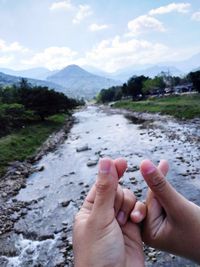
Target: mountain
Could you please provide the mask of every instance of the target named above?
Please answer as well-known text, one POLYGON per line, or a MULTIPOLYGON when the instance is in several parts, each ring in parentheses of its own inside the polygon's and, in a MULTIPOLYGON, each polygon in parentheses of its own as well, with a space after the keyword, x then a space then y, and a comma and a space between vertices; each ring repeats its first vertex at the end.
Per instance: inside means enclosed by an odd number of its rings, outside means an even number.
POLYGON ((107 78, 106 78, 90 73, 76 65, 70 65, 55 74, 48 77, 47 81, 53 82, 65 87, 65 91, 63 91, 64 93, 73 97, 77 97, 79 98, 83 97, 89 99, 93 98, 101 89, 105 88, 105 89, 115 85, 119 85, 121 83, 120 82, 107 78))
POLYGON ((109 73, 95 67, 87 65, 84 65, 83 68, 85 70, 88 72, 90 72, 92 74, 103 77, 107 78, 112 79, 111 76, 113 75, 109 73))
POLYGON ((113 74, 113 78, 126 82, 129 78, 135 75, 136 76, 144 75, 145 76, 152 78, 158 75, 162 72, 169 72, 170 75, 177 76, 183 75, 183 72, 177 68, 172 66, 165 66, 155 65, 147 68, 141 69, 137 69, 134 67, 127 68, 127 69, 123 71, 122 69, 121 73, 119 70, 118 72, 113 74))
MULTIPOLYGON (((4 73, 0 72, 0 86, 5 86, 10 85, 17 84, 21 81, 22 77, 18 76, 9 75, 4 73)), ((34 86, 46 86, 50 88, 51 89, 55 89, 57 91, 64 91, 64 88, 61 86, 57 84, 51 82, 39 80, 26 78, 27 81, 34 86)))
POLYGON ((163 66, 155 65, 157 66, 153 66, 149 68, 143 70, 135 71, 134 74, 138 76, 141 75, 147 76, 151 78, 155 77, 156 76, 162 72, 169 73, 169 75, 175 76, 179 76, 183 74, 183 72, 177 68, 172 66, 163 66))
POLYGON ((44 80, 49 76, 54 74, 58 71, 50 71, 49 69, 40 67, 42 68, 34 68, 23 70, 14 70, 6 68, 0 68, 0 72, 2 72, 9 75, 24 77, 29 78, 35 79, 44 80))
POLYGON ((174 66, 180 69, 186 73, 186 74, 194 69, 195 69, 199 68, 200 64, 200 53, 196 54, 189 58, 183 61, 177 62, 173 62, 173 66, 174 66))
POLYGON ((193 69, 192 72, 200 71, 200 67, 193 69))

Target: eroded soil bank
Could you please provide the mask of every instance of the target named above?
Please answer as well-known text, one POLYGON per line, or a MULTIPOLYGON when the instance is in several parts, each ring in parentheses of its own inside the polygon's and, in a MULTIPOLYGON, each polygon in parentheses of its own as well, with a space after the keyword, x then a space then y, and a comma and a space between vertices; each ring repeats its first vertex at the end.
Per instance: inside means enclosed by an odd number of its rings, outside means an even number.
MULTIPOLYGON (((165 116, 135 113, 102 107, 90 106, 74 114, 75 123, 68 135, 64 135, 65 142, 59 142, 55 150, 42 153, 35 161, 25 164, 15 163, 21 165, 15 168, 15 174, 11 179, 7 179, 6 186, 11 189, 6 191, 6 187, 1 184, 1 208, 2 212, 1 221, 0 254, 0 266, 20 266, 24 267, 49 266, 73 266, 73 261, 71 235, 73 219, 96 176, 98 158, 106 156, 114 158, 121 156, 127 159, 129 166, 121 183, 133 190, 139 199, 145 198, 147 188, 138 170, 139 163, 145 158, 150 158, 156 163, 162 158, 168 159, 171 167, 168 178, 177 190, 196 203, 200 205, 200 170, 199 166, 200 146, 200 120, 181 122, 165 116), (22 183, 18 182, 23 175, 22 183), (18 186, 13 186, 15 180, 18 186)), ((161 252, 146 247, 146 266, 198 266, 189 261, 161 252)), ((50 140, 59 140, 59 134, 55 136, 50 140)))

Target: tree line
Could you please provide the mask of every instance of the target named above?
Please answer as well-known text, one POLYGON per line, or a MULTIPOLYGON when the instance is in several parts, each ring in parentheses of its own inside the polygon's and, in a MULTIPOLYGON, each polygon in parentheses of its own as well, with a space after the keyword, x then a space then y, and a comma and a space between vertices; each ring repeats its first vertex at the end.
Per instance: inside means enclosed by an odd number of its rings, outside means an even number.
POLYGON ((107 89, 102 89, 97 97, 97 102, 104 103, 113 101, 117 101, 128 97, 133 99, 131 100, 137 100, 144 99, 150 95, 155 94, 164 94, 166 87, 172 88, 179 85, 183 85, 187 83, 192 83, 194 90, 200 93, 200 70, 195 72, 191 72, 186 76, 182 78, 181 77, 171 76, 168 74, 163 72, 159 75, 154 78, 150 78, 142 75, 140 76, 133 76, 125 83, 121 86, 114 86, 107 89))
POLYGON ((0 135, 3 135, 17 128, 22 127, 27 123, 31 123, 35 121, 41 120, 43 121, 50 116, 61 113, 68 113, 72 109, 77 106, 84 103, 77 100, 69 98, 65 95, 63 93, 57 92, 52 89, 51 90, 47 87, 39 86, 33 86, 28 83, 26 79, 21 79, 20 84, 0 88, 0 135))

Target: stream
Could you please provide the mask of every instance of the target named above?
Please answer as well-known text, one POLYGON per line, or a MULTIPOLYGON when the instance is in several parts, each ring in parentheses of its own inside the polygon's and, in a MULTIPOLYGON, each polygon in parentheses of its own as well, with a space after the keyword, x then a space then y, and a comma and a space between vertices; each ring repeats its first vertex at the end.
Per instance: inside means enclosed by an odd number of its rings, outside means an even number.
MULTIPOLYGON (((16 220, 13 231, 0 238, 0 267, 36 267, 73 266, 72 243, 72 229, 73 219, 83 201, 97 174, 97 163, 100 157, 124 157, 128 162, 128 168, 121 182, 125 186, 131 189, 140 200, 145 199, 147 187, 138 170, 138 166, 143 159, 149 158, 157 164, 163 158, 169 160, 170 168, 168 179, 178 191, 192 201, 200 205, 200 168, 199 164, 200 148, 200 121, 197 119, 190 122, 178 121, 166 116, 143 114, 137 115, 131 112, 114 110, 109 108, 93 106, 89 106, 74 113, 75 122, 65 142, 54 151, 47 154, 36 165, 41 171, 36 172, 27 178, 26 187, 21 189, 18 195, 9 201, 30 203, 19 214, 17 210, 12 216, 16 216, 16 220)), ((187 260, 165 253, 146 248, 146 266, 199 266, 187 260)))

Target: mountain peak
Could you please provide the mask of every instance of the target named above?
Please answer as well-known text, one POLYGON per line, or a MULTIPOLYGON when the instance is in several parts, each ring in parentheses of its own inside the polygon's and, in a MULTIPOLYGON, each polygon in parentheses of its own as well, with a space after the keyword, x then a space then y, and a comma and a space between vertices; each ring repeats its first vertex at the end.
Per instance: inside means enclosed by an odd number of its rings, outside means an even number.
POLYGON ((47 80, 56 83, 65 87, 67 92, 69 92, 72 96, 79 97, 93 98, 101 89, 110 87, 119 83, 116 81, 90 73, 77 65, 68 65, 68 66, 64 68, 57 73, 51 76, 49 76, 47 80))

